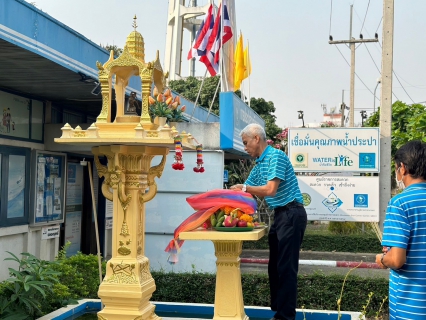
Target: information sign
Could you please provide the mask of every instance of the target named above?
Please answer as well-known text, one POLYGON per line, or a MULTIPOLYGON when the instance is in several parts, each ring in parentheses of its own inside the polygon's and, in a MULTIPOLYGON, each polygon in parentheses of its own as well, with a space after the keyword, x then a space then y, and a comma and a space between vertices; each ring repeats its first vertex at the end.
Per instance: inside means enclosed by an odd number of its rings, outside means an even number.
POLYGON ((52 225, 48 226, 42 227, 42 240, 52 239, 54 238, 58 238, 60 234, 60 226, 58 225, 52 225))
POLYGON ((308 220, 331 221, 379 222, 379 177, 343 176, 297 176, 305 207, 308 216, 308 220))
POLYGON ((380 137, 378 128, 293 128, 289 129, 288 138, 288 154, 295 171, 298 172, 379 172, 379 157, 380 137))

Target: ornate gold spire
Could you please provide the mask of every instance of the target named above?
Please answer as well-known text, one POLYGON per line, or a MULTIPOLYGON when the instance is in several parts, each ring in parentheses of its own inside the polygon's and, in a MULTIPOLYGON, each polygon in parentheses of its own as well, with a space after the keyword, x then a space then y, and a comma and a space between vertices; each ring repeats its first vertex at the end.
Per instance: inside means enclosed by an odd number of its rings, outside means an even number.
POLYGON ((126 45, 129 52, 133 57, 145 63, 144 58, 144 40, 141 34, 137 31, 136 32, 137 25, 136 19, 137 20, 136 14, 133 19, 134 20, 132 26, 135 29, 128 36, 126 41, 126 45))

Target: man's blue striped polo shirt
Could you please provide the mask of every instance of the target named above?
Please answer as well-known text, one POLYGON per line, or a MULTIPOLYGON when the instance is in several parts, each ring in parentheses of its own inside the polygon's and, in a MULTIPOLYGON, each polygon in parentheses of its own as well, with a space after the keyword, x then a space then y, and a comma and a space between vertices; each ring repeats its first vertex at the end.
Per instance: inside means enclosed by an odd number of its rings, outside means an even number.
POLYGON ((390 270, 389 291, 389 303, 390 319, 426 319, 426 183, 417 183, 409 186, 401 193, 395 196, 389 201, 384 226, 382 245, 390 247, 398 247, 406 250, 406 262, 400 270, 390 270))
POLYGON ((278 178, 281 180, 276 193, 275 197, 266 196, 265 199, 270 208, 274 208, 283 206, 294 200, 303 204, 303 200, 293 168, 286 154, 282 151, 269 146, 268 145, 260 157, 256 159, 256 163, 245 183, 251 186, 261 186, 266 185, 268 181, 278 178))

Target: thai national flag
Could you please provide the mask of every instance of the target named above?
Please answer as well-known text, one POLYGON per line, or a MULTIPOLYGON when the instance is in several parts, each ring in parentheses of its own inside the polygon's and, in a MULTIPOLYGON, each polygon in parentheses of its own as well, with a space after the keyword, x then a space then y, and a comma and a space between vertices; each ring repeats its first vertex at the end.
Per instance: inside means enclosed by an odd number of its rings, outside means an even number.
POLYGON ((208 12, 205 18, 201 24, 199 29, 193 42, 187 58, 188 60, 196 57, 200 57, 206 55, 206 49, 210 35, 211 35, 214 25, 214 18, 213 5, 210 5, 208 12))
POLYGON ((214 26, 209 39, 206 50, 206 54, 199 59, 205 64, 211 76, 215 76, 219 72, 220 50, 221 46, 231 39, 233 35, 230 21, 228 13, 226 0, 223 0, 219 8, 219 12, 215 20, 214 26), (223 23, 224 27, 223 30, 224 34, 221 42, 221 26, 222 6, 223 4, 223 23))

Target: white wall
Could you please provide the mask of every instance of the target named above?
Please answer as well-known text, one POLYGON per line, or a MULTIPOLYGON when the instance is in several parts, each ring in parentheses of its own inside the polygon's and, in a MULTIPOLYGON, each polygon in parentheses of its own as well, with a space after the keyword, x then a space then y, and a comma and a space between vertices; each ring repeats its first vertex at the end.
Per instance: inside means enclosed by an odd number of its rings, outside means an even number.
MULTIPOLYGON (((146 219, 145 256, 149 257, 151 270, 161 270, 166 271, 183 272, 196 270, 200 272, 216 272, 216 259, 212 242, 208 241, 186 241, 178 255, 179 262, 173 266, 167 262, 168 254, 164 250, 173 236, 175 228, 195 211, 186 202, 186 197, 214 189, 223 189, 224 151, 203 151, 205 173, 196 173, 192 170, 196 163, 196 151, 183 151, 183 157, 185 168, 182 172, 171 169, 174 158, 174 151, 168 155, 165 169, 160 179, 156 179, 158 190, 156 197, 146 204, 146 219)), ((111 230, 106 230, 106 248, 110 248, 111 236, 111 230)), ((152 167, 160 162, 161 158, 157 157, 152 160, 152 167)))
POLYGON ((10 261, 4 261, 5 258, 11 257, 7 252, 7 251, 11 252, 20 258, 21 258, 21 253, 28 252, 43 260, 53 260, 57 254, 59 247, 59 238, 44 240, 41 239, 41 227, 32 228, 26 225, 0 228, 0 281, 6 280, 9 276, 8 268, 11 267, 17 269, 18 267, 17 263, 10 261))

